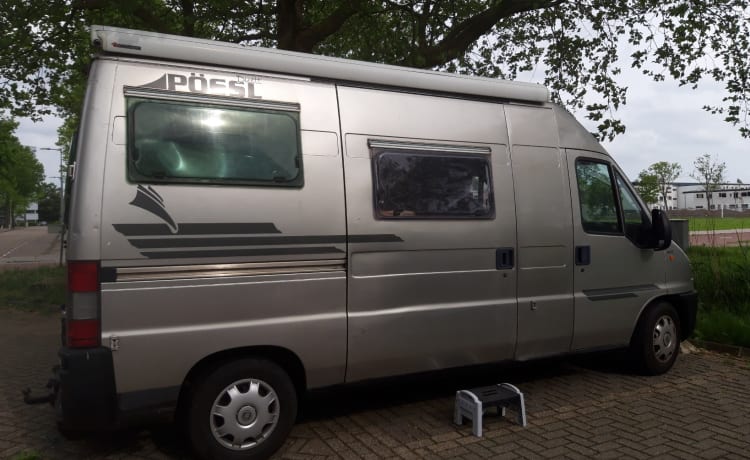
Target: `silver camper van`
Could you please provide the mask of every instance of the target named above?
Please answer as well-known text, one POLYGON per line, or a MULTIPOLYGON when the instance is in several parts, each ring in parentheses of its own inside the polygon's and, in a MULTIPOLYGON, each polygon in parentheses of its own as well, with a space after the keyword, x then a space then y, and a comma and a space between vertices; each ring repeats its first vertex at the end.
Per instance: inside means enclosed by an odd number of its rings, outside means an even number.
POLYGON ((120 426, 142 417, 179 414, 197 454, 204 458, 265 458, 281 446, 295 420, 299 397, 308 389, 383 377, 506 360, 518 360, 627 347, 644 373, 659 374, 669 370, 696 321, 696 297, 688 257, 672 242, 668 222, 661 211, 648 212, 622 171, 597 141, 566 110, 550 102, 547 89, 538 85, 441 73, 94 25, 90 31, 98 54, 93 60, 73 164, 67 251, 69 294, 64 316, 56 405, 61 426, 70 430, 120 426))

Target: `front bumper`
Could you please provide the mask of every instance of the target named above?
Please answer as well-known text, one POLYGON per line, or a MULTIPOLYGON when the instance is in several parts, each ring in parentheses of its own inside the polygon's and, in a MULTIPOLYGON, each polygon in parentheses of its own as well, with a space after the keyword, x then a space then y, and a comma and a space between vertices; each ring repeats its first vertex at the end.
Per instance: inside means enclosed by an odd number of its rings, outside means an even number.
POLYGON ((697 320, 698 300, 698 295, 697 290, 677 295, 680 308, 681 336, 681 340, 684 340, 690 337, 693 333, 695 329, 697 320))

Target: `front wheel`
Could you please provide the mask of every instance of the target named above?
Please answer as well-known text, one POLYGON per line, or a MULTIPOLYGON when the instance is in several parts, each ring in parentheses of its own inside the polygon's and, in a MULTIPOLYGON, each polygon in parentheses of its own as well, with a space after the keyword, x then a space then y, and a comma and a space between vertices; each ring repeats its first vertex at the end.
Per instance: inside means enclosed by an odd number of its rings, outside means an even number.
POLYGON ((203 459, 264 459, 270 457, 283 443, 292 428, 297 413, 297 401, 295 389, 287 373, 275 363, 260 359, 241 359, 221 365, 195 384, 188 410, 188 432, 195 452, 203 459))
POLYGON ((658 375, 667 372, 673 365, 679 353, 680 339, 680 326, 679 317, 674 307, 666 302, 660 302, 649 307, 642 315, 631 342, 631 354, 639 371, 647 375, 658 375))

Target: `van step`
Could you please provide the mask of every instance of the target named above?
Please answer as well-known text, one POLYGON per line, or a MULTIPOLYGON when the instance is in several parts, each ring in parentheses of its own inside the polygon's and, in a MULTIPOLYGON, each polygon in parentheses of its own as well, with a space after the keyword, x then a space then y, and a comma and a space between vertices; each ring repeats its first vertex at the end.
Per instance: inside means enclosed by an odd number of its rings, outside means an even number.
POLYGON ((505 382, 501 384, 457 391, 454 413, 454 423, 462 426, 464 417, 472 421, 472 433, 478 437, 482 437, 482 418, 486 409, 493 407, 497 408, 498 415, 505 416, 506 408, 512 408, 517 413, 517 422, 524 428, 527 424, 523 393, 513 385, 505 382))

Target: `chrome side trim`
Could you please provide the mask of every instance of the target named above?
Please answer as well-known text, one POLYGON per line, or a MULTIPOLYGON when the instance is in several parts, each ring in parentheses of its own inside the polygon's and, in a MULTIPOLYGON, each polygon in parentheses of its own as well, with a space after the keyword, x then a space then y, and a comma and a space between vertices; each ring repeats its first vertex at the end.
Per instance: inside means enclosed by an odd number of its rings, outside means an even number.
POLYGON ((257 99, 240 99, 235 97, 211 95, 212 96, 187 94, 179 92, 149 88, 142 88, 125 86, 124 91, 124 95, 128 97, 135 97, 173 101, 206 104, 217 104, 236 107, 266 109, 300 112, 300 105, 296 103, 291 103, 261 100, 257 99))
POLYGON ((116 281, 136 281, 204 278, 239 276, 248 276, 278 274, 308 273, 342 271, 346 271, 346 263, 341 260, 312 260, 306 261, 267 262, 251 263, 168 266, 142 267, 125 267, 116 269, 116 281))
POLYGON ((104 340, 113 335, 130 338, 135 337, 152 335, 159 336, 169 334, 177 334, 192 333, 206 331, 247 329, 253 327, 291 324, 298 325, 308 323, 315 321, 332 321, 345 319, 347 316, 345 312, 333 312, 313 314, 276 317, 243 321, 224 322, 220 322, 182 326, 145 328, 129 330, 113 330, 103 335, 104 340))
POLYGON ((437 144, 409 143, 397 141, 382 140, 374 139, 368 139, 368 144, 369 148, 397 149, 404 150, 427 151, 432 151, 456 153, 474 154, 489 155, 492 150, 488 147, 460 146, 453 145, 437 144))
POLYGON ((643 285, 637 285, 609 288, 590 289, 582 291, 589 301, 594 301, 611 300, 623 298, 637 297, 636 291, 637 292, 658 290, 660 288, 653 284, 645 284, 643 285))

